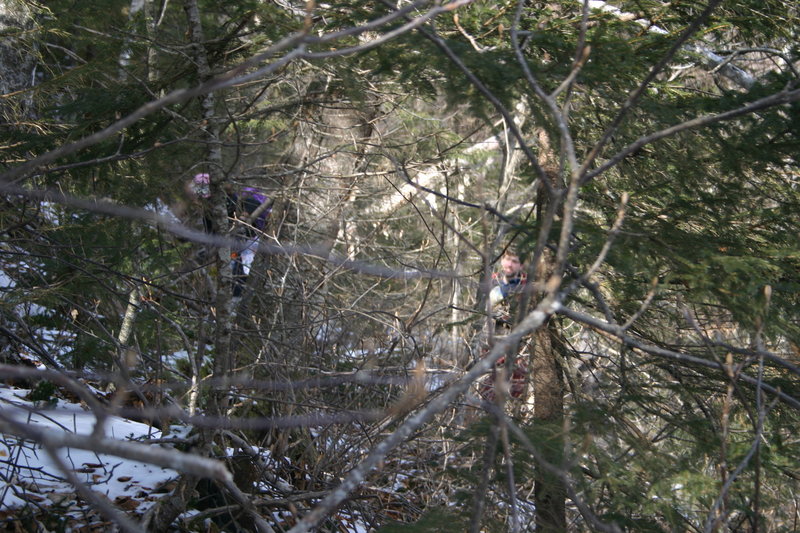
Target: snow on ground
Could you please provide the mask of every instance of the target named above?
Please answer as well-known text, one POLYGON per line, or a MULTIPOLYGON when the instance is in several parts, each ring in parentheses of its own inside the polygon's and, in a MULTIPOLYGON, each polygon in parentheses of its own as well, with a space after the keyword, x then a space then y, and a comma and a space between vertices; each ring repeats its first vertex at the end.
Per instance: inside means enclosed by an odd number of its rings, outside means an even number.
POLYGON ((9 289, 14 288, 16 284, 11 277, 9 277, 3 269, 0 269, 0 290, 5 289, 9 289))
MULTIPOLYGON (((16 516, 18 509, 30 505, 46 512, 50 509, 79 523, 86 518, 87 504, 77 497, 76 492, 45 450, 38 445, 11 435, 0 434, 0 516, 16 516)), ((177 472, 148 464, 78 449, 61 449, 58 454, 74 473, 94 491, 104 496, 122 510, 141 514, 149 508, 160 495, 153 492, 167 492, 159 489, 177 476, 177 472)), ((53 405, 38 405, 26 399, 30 391, 0 385, 0 415, 29 424, 33 424, 57 431, 66 431, 89 436, 94 429, 95 416, 78 404, 59 400, 53 405)), ((161 436, 159 431, 141 423, 109 416, 105 433, 106 437, 124 440, 156 439, 161 436)), ((341 530, 350 533, 365 533, 369 530, 361 518, 348 512, 339 512, 335 517, 341 530)), ((289 483, 277 477, 270 484, 260 483, 259 488, 264 493, 270 493, 276 483, 286 491, 292 490, 289 483)), ((285 511, 272 514, 276 523, 283 523, 293 514, 285 511)), ((272 462, 269 451, 252 447, 267 464, 272 462)), ((177 437, 189 428, 172 427, 170 436, 177 437)), ((198 511, 192 510, 183 514, 184 523, 198 511)), ((236 449, 230 447, 227 451, 230 457, 236 453, 236 449)), ((73 530, 84 530, 78 526, 73 530)))
MULTIPOLYGON (((81 508, 76 498, 75 489, 69 484, 48 453, 38 445, 13 436, 0 434, 0 510, 22 507, 30 503, 44 508, 54 504, 77 511, 81 508)), ((151 494, 156 488, 177 476, 177 472, 148 464, 78 449, 60 449, 58 454, 76 475, 91 488, 127 510, 143 511, 155 501, 151 494)), ((29 391, 0 386, 0 410, 3 416, 57 431, 73 432, 77 434, 90 435, 94 427, 95 417, 78 404, 58 400, 56 404, 43 407, 25 399, 29 391)), ((145 424, 110 416, 106 425, 106 437, 124 440, 158 438, 161 432, 145 424)))

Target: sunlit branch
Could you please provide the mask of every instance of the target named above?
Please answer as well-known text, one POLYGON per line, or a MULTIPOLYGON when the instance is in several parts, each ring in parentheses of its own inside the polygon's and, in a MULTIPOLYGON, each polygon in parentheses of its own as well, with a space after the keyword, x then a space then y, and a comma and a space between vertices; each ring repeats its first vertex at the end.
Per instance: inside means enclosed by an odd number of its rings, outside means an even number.
MULTIPOLYGON (((108 201, 80 198, 54 190, 27 189, 16 185, 0 182, 0 194, 18 196, 56 203, 98 214, 146 222, 187 240, 216 247, 235 247, 245 245, 246 241, 229 237, 206 233, 176 222, 171 218, 150 210, 134 208, 108 201)), ((258 252, 273 255, 290 255, 297 254, 312 257, 359 273, 392 279, 445 278, 453 277, 455 273, 421 268, 399 270, 363 261, 349 259, 330 252, 323 246, 261 243, 258 252)))

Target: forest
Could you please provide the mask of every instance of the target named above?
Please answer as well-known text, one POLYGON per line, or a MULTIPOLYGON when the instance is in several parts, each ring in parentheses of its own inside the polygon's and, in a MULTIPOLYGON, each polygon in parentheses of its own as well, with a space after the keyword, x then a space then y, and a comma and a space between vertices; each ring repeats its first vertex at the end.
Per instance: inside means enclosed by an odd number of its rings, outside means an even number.
POLYGON ((11 532, 453 532, 794 532, 800 529, 800 8, 790 0, 363 0, 0 0, 0 530, 11 532), (513 292, 506 292, 508 258, 518 261, 513 292))

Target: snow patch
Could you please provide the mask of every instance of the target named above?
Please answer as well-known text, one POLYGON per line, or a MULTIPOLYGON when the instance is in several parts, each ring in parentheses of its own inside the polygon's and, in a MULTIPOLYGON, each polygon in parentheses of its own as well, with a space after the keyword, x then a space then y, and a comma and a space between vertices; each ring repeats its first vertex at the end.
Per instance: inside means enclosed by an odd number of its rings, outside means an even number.
MULTIPOLYGON (((64 472, 60 471, 50 454, 38 444, 10 435, 0 434, 0 509, 19 508, 30 504, 67 506, 70 511, 82 512, 73 485, 66 481, 64 472)), ((140 462, 79 449, 62 448, 56 451, 57 455, 81 481, 113 502, 138 512, 144 511, 156 501, 151 492, 178 475, 176 471, 140 462)), ((0 415, 5 418, 54 431, 71 432, 82 435, 91 435, 97 420, 94 415, 77 404, 59 400, 51 406, 45 406, 26 400, 28 390, 0 387, 0 415)), ((160 432, 148 425, 116 417, 109 417, 105 425, 107 438, 136 440, 160 437, 160 432)))

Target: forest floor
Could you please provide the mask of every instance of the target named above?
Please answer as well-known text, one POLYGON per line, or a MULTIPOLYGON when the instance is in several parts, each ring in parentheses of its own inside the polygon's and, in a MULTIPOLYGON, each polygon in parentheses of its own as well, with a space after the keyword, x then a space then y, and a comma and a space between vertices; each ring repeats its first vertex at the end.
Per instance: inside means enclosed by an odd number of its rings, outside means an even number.
MULTIPOLYGON (((100 531, 107 525, 79 494, 66 476, 73 475, 99 496, 108 500, 121 510, 137 515, 144 513, 157 499, 169 490, 169 482, 178 476, 176 471, 149 464, 74 448, 62 448, 55 451, 57 459, 39 444, 14 436, 0 434, 0 520, 6 531, 29 530, 31 525, 48 530, 69 528, 75 531, 100 531), (63 464, 71 473, 64 472, 63 464)), ((57 398, 35 399, 39 391, 2 385, 0 389, 0 413, 5 417, 49 431, 91 435, 96 422, 95 416, 81 402, 57 398)), ((161 431, 146 424, 112 416, 106 420, 105 435, 111 439, 146 441, 161 438, 161 431)), ((175 426, 173 433, 183 429, 175 426)))

